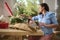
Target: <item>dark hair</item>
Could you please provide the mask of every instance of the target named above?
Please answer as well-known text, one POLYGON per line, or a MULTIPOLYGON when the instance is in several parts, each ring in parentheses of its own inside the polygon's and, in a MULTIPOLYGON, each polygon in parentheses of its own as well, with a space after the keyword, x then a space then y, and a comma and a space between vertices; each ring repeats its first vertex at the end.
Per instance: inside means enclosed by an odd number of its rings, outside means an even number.
POLYGON ((43 7, 45 7, 45 10, 48 11, 49 11, 49 7, 48 4, 44 3, 39 4, 43 7))

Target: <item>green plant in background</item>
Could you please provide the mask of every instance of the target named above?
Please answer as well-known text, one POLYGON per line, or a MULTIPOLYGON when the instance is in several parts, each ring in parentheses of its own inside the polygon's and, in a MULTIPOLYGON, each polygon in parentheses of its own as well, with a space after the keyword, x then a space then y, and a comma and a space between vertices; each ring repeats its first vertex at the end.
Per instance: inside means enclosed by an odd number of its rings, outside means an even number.
POLYGON ((15 22, 19 23, 23 23, 27 21, 29 19, 26 17, 31 16, 36 16, 38 13, 37 9, 38 10, 37 2, 36 4, 37 0, 26 0, 26 3, 28 4, 25 4, 24 0, 22 1, 23 0, 19 0, 19 2, 16 2, 15 7, 15 11, 13 12, 14 16, 13 14, 14 17, 11 17, 10 22, 11 20, 11 25, 13 23, 17 23, 15 22), (21 14, 25 15, 21 17, 21 14))
POLYGON ((24 3, 22 2, 18 3, 17 1, 14 6, 15 6, 14 10, 15 9, 13 13, 15 17, 16 16, 24 13, 25 7, 24 3))
POLYGON ((37 5, 36 1, 38 0, 32 0, 34 1, 30 0, 27 0, 27 5, 25 9, 25 14, 29 16, 31 15, 32 16, 37 15, 38 12, 37 11, 38 8, 37 5))

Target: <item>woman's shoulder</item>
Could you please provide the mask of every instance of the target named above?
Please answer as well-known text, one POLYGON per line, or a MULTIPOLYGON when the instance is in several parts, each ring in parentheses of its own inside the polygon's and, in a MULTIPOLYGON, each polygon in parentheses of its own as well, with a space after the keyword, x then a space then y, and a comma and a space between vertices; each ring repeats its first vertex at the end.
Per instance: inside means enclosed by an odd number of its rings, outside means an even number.
POLYGON ((48 17, 49 16, 52 16, 56 14, 53 12, 47 12, 48 17))
POLYGON ((55 17, 55 13, 53 12, 47 12, 46 17, 52 18, 50 17, 55 17))

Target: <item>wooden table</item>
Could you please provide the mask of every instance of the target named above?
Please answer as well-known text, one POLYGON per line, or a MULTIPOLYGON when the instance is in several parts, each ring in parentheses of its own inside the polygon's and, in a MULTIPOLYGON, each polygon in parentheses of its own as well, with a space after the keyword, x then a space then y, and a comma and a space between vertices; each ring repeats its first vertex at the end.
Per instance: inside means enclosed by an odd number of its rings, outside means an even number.
POLYGON ((16 36, 20 36, 20 40, 22 40, 22 36, 27 35, 38 35, 42 36, 44 33, 40 30, 39 30, 36 32, 32 32, 19 30, 13 29, 0 29, 0 35, 11 35, 16 36))
MULTIPOLYGON (((13 29, 0 29, 0 35, 8 35, 12 36, 10 40, 12 40, 12 37, 18 37, 18 40, 22 40, 22 36, 24 36, 27 35, 25 36, 30 35, 40 35, 41 36, 45 34, 40 30, 39 30, 36 32, 32 32, 19 30, 13 29)), ((60 31, 54 31, 54 33, 60 33, 60 31)), ((14 40, 16 40, 15 38, 14 40)))

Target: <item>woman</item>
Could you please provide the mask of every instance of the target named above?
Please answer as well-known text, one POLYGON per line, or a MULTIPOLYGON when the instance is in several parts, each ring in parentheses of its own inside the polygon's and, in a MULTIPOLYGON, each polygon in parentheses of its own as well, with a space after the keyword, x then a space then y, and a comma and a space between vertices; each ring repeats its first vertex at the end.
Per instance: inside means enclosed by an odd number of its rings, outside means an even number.
MULTIPOLYGON (((33 21, 38 20, 39 24, 39 26, 44 33, 44 36, 41 37, 40 40, 51 40, 53 32, 53 28, 57 27, 58 25, 57 20, 55 16, 55 13, 51 12, 49 12, 49 8, 47 4, 45 3, 41 3, 39 6, 39 12, 40 12, 38 16, 32 17, 32 19, 33 21)), ((33 38, 32 37, 32 39, 33 39, 33 38)))

